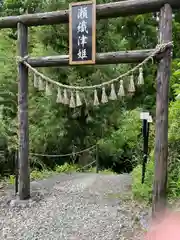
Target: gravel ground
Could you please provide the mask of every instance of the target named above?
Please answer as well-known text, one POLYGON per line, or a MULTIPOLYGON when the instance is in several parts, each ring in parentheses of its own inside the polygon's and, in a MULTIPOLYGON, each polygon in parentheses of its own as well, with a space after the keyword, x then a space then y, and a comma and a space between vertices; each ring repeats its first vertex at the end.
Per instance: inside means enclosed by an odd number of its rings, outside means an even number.
POLYGON ((132 231, 134 222, 131 206, 123 201, 120 196, 129 191, 131 183, 131 178, 128 174, 116 175, 107 175, 88 173, 76 173, 71 175, 63 174, 55 176, 48 179, 32 183, 32 199, 28 204, 23 202, 17 204, 16 201, 10 201, 12 198, 12 191, 9 190, 7 195, 0 197, 0 239, 37 240, 57 240, 97 240, 114 240, 133 239, 132 231))

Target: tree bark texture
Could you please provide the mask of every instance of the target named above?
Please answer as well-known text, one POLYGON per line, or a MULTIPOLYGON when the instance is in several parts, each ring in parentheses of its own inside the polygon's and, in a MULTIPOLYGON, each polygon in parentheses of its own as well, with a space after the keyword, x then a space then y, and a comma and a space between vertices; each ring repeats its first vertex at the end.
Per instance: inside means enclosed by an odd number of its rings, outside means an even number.
MULTIPOLYGON (((153 202, 152 209, 153 217, 155 217, 164 210, 166 206, 167 194, 167 177, 168 155, 168 104, 169 82, 170 78, 171 58, 171 48, 168 48, 164 54, 162 59, 160 60, 158 66, 157 78, 156 109, 156 126, 155 149, 155 171, 153 193, 153 202)), ((160 11, 160 18, 159 22, 160 40, 159 38, 160 43, 166 43, 172 41, 172 9, 169 4, 165 4, 160 11)))
MULTIPOLYGON (((29 147, 29 136, 28 115, 28 69, 23 63, 19 63, 19 79, 18 88, 19 92, 18 95, 18 99, 19 113, 18 111, 19 117, 19 196, 21 200, 29 199, 30 195, 30 178, 29 161, 28 157, 29 147)), ((18 23, 18 46, 19 54, 22 58, 28 54, 28 30, 26 26, 21 23, 18 23)))
MULTIPOLYGON (((101 53, 97 53, 96 56, 96 64, 99 65, 110 64, 129 63, 137 63, 141 62, 146 58, 151 55, 152 51, 154 51, 154 49, 149 49, 145 50, 139 50, 129 51, 115 52, 101 53)), ((67 55, 58 55, 58 56, 38 57, 31 57, 26 61, 33 67, 53 67, 60 66, 64 67, 65 66, 69 66, 69 56, 67 55)))

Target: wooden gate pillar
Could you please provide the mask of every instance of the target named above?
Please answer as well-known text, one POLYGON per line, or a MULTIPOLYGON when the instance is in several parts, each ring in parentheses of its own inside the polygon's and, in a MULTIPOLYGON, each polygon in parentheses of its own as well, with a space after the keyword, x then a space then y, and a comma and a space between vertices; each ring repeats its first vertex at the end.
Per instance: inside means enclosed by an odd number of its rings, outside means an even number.
MULTIPOLYGON (((156 102, 156 126, 155 149, 155 171, 153 191, 153 199, 152 212, 154 218, 159 213, 164 210, 166 206, 167 194, 167 177, 168 155, 168 110, 169 98, 168 100, 170 74, 171 60, 171 47, 164 52, 162 59, 158 62, 157 80, 157 84, 156 91, 157 89, 156 102)), ((165 4, 160 10, 159 27, 159 38, 160 44, 166 43, 172 41, 172 9, 169 4, 165 4)))
MULTIPOLYGON (((19 72, 18 93, 18 103, 19 125, 19 196, 21 200, 24 200, 30 198, 30 176, 29 161, 28 157, 29 153, 29 137, 28 116, 28 69, 24 64, 20 62, 19 65, 19 72)), ((23 57, 27 56, 28 52, 28 27, 21 23, 18 23, 18 47, 19 57, 23 57)))

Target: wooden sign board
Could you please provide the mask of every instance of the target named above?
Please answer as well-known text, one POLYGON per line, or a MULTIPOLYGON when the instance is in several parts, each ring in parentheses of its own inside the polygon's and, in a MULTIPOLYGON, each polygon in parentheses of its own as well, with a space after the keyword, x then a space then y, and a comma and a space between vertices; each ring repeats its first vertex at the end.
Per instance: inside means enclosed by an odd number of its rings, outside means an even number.
POLYGON ((141 112, 140 115, 140 119, 142 120, 146 120, 150 123, 154 122, 153 121, 152 117, 149 112, 141 112))
POLYGON ((95 1, 83 1, 85 2, 72 3, 70 4, 69 11, 69 64, 71 65, 88 64, 95 64, 96 46, 96 6, 95 1))
POLYGON ((148 120, 150 115, 149 112, 141 112, 140 115, 140 119, 142 120, 146 119, 144 120, 148 120))
POLYGON ((151 123, 153 122, 152 116, 150 115, 148 119, 148 122, 151 123))

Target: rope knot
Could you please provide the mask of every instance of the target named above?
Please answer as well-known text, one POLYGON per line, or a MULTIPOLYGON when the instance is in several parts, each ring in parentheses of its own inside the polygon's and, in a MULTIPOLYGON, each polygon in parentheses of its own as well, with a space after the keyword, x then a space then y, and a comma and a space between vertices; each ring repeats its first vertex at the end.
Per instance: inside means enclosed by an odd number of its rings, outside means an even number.
POLYGON ((23 57, 19 56, 17 56, 16 59, 17 63, 24 63, 26 60, 27 62, 27 60, 29 56, 27 55, 23 57))
POLYGON ((162 43, 157 45, 156 48, 158 52, 164 51, 167 47, 172 47, 173 46, 173 42, 171 41, 172 42, 162 43))

